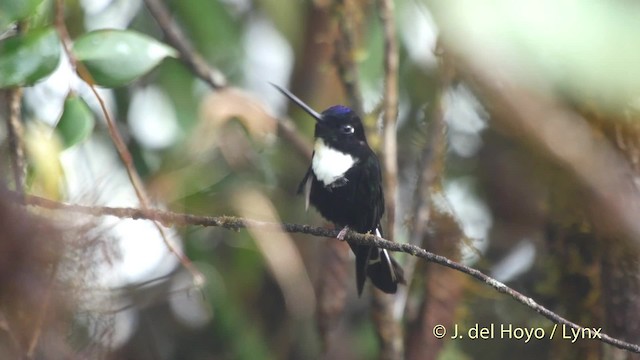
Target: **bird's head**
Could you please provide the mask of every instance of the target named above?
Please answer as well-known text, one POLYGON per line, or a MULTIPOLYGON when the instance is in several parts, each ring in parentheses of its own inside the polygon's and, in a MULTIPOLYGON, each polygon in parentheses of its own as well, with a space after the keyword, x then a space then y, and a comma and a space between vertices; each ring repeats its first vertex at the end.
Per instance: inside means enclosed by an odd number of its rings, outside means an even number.
POLYGON ((350 143, 357 144, 362 143, 366 144, 366 139, 362 123, 359 116, 351 109, 342 105, 337 105, 329 108, 321 113, 320 120, 317 121, 315 129, 315 138, 321 138, 330 144, 341 143, 347 144, 350 143))
POLYGON ((360 146, 368 146, 362 123, 360 118, 353 110, 348 107, 341 105, 332 106, 321 113, 318 113, 297 97, 287 90, 276 85, 271 84, 310 115, 316 120, 315 133, 316 139, 321 138, 328 146, 345 151, 349 151, 360 146))

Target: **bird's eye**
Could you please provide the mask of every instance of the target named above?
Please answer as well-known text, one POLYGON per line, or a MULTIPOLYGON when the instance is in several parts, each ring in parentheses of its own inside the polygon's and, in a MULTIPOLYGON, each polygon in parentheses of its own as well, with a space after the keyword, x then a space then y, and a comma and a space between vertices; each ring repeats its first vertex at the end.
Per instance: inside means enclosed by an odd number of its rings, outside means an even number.
POLYGON ((344 134, 352 134, 354 133, 354 129, 353 126, 349 125, 342 125, 341 128, 341 132, 344 134))

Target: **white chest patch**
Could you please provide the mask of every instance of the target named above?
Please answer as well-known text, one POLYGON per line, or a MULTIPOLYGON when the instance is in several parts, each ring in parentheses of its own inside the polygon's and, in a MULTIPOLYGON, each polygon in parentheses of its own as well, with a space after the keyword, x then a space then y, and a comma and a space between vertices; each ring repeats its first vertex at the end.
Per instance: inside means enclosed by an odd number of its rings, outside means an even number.
POLYGON ((327 146, 322 139, 317 139, 314 146, 314 150, 315 152, 312 161, 312 169, 317 179, 327 186, 331 184, 340 178, 356 163, 358 159, 327 146))

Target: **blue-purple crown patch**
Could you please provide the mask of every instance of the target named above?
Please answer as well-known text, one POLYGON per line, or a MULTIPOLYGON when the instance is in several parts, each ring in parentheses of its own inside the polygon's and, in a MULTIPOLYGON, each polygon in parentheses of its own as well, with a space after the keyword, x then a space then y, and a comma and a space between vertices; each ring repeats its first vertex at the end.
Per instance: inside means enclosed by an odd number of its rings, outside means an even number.
POLYGON ((329 108, 323 112, 323 114, 328 115, 337 115, 335 116, 345 115, 352 112, 353 111, 349 108, 345 106, 341 105, 336 105, 329 108))

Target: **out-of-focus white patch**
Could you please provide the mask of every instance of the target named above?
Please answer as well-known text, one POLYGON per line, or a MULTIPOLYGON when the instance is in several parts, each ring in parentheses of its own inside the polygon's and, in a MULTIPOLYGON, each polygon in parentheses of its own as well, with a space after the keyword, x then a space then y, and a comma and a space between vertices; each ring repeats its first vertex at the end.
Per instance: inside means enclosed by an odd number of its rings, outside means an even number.
POLYGON ((172 145, 177 139, 180 132, 174 107, 171 101, 165 93, 159 88, 155 86, 148 86, 148 87, 137 89, 133 94, 129 108, 128 115, 128 122, 134 137, 146 148, 157 149, 165 148, 172 145))
POLYGON ((470 157, 476 154, 482 144, 481 133, 487 126, 485 119, 487 115, 481 104, 467 87, 459 85, 448 90, 443 100, 445 109, 444 118, 449 127, 449 137, 451 148, 458 155, 464 157, 470 157))
POLYGON ((85 26, 88 31, 100 29, 126 29, 138 12, 142 4, 142 0, 81 0, 81 4, 85 14, 85 26))
MULTIPOLYGON (((104 255, 110 251, 97 251, 92 253, 93 258, 85 260, 91 265, 91 288, 97 290, 83 292, 82 313, 91 337, 111 349, 119 348, 128 341, 135 331, 138 321, 138 311, 134 308, 124 308, 130 304, 117 296, 119 288, 161 277, 171 272, 179 264, 176 256, 168 250, 157 229, 151 222, 138 220, 122 220, 111 217, 85 218, 78 216, 68 221, 92 221, 95 225, 92 233, 101 238, 105 243, 104 248, 114 247, 119 256, 104 255)), ((139 203, 126 174, 110 140, 95 135, 80 145, 65 150, 61 155, 60 160, 64 170, 67 186, 67 200, 74 203, 92 204, 119 207, 140 207, 139 203)), ((181 251, 181 246, 176 232, 165 228, 168 239, 181 251)))
MULTIPOLYGON (((61 51, 60 63, 54 72, 43 80, 30 87, 25 87, 24 98, 26 106, 36 119, 49 125, 54 126, 60 118, 65 100, 71 90, 82 97, 95 114, 99 114, 98 118, 103 119, 102 110, 98 101, 88 85, 78 77, 73 70, 65 53, 61 51)), ((112 117, 117 117, 115 110, 115 102, 112 90, 104 88, 96 87, 96 90, 104 102, 107 109, 112 117)))
MULTIPOLYGON (((118 220, 112 219, 113 224, 112 233, 118 241, 121 257, 111 265, 106 264, 109 273, 105 273, 103 278, 107 284, 111 283, 114 287, 128 284, 133 284, 164 276, 173 270, 179 264, 176 256, 170 252, 162 239, 159 232, 153 223, 149 221, 129 220, 118 220)), ((182 247, 175 232, 170 229, 164 228, 164 232, 172 246, 180 251, 182 247)), ((110 221, 106 220, 105 225, 110 221)))
POLYGON ((118 311, 108 311, 112 309, 104 309, 95 316, 83 315, 88 313, 81 313, 78 318, 87 328, 89 336, 103 345, 108 348, 114 350, 119 348, 125 344, 133 334, 138 324, 138 312, 132 308, 124 308, 118 309, 116 304, 106 305, 109 306, 115 306, 118 311))
MULTIPOLYGON (((381 103, 382 99, 382 95, 384 92, 384 83, 383 79, 364 79, 361 82, 361 90, 360 88, 363 111, 367 113, 374 111, 375 107, 381 103)), ((379 117, 377 126, 380 127, 382 126, 382 113, 379 117)), ((357 114, 361 116, 364 114, 357 114)), ((400 101, 402 98, 400 96, 400 101)))
POLYGON ((521 241, 511 250, 509 254, 493 267, 491 271, 490 276, 502 282, 507 282, 513 279, 527 270, 531 267, 535 260, 536 250, 534 244, 529 240, 525 239, 521 241))
POLYGON ((282 35, 278 32, 270 21, 262 17, 256 17, 249 21, 243 40, 243 47, 246 55, 243 70, 245 77, 245 87, 254 92, 271 105, 278 112, 284 111, 288 104, 288 99, 272 87, 269 82, 286 87, 293 67, 293 52, 290 45, 282 35))
POLYGON ((323 140, 319 138, 315 143, 314 150, 315 152, 312 161, 312 169, 316 177, 320 181, 326 186, 331 184, 340 178, 356 163, 357 159, 350 155, 339 151, 326 145, 323 140))
POLYGON ((437 27, 428 9, 423 5, 416 1, 408 1, 399 6, 398 16, 399 20, 398 24, 401 38, 412 61, 426 68, 432 69, 436 67, 437 61, 435 54, 435 50, 438 33, 437 27))
POLYGON ((492 217, 487 206, 473 193, 472 183, 470 179, 461 178, 450 181, 445 184, 445 195, 465 234, 472 242, 472 248, 463 245, 461 249, 463 261, 468 264, 475 262, 479 254, 484 252, 488 246, 488 235, 492 225, 492 217))
MULTIPOLYGON (((82 97, 96 114, 101 114, 102 111, 97 100, 87 84, 79 78, 72 68, 65 53, 61 51, 60 63, 55 71, 43 80, 32 86, 25 88, 25 104, 37 119, 53 126, 60 117, 65 99, 69 91, 73 91, 82 97)), ((141 0, 82 0, 81 4, 86 14, 85 25, 88 31, 105 28, 116 29, 125 29, 141 7, 141 0)), ((110 114, 114 119, 118 115, 115 111, 113 94, 110 89, 97 87, 96 90, 104 101, 110 114)))
MULTIPOLYGON (((184 324, 192 328, 198 328, 207 324, 213 318, 213 313, 200 290, 194 287, 192 275, 187 272, 182 272, 173 277, 170 288, 169 304, 177 319, 184 324)), ((209 278, 213 277, 213 281, 217 284, 210 284, 216 289, 220 290, 223 281, 214 268, 207 264, 199 263, 198 268, 201 272, 206 273, 209 278)))
POLYGON ((64 101, 71 87, 73 81, 73 77, 78 77, 72 71, 71 67, 65 54, 62 53, 61 59, 56 70, 43 80, 32 86, 24 88, 24 99, 25 105, 34 116, 37 119, 49 125, 54 126, 62 114, 64 101))
MULTIPOLYGON (((108 288, 124 286, 133 283, 145 281, 164 275, 177 266, 178 260, 168 249, 155 226, 150 221, 130 220, 122 220, 111 217, 103 217, 98 220, 98 231, 104 232, 105 241, 114 241, 122 259, 113 259, 110 263, 97 254, 95 269, 97 278, 95 285, 108 288)), ((85 199, 93 199, 93 204, 116 207, 140 207, 135 193, 110 141, 94 137, 80 145, 69 149, 62 153, 61 160, 67 182, 67 196, 70 202, 81 202, 85 199)), ((165 228, 166 235, 176 248, 181 249, 176 232, 165 228)))
POLYGON ((105 10, 114 0, 80 0, 80 3, 86 14, 95 14, 105 10))

